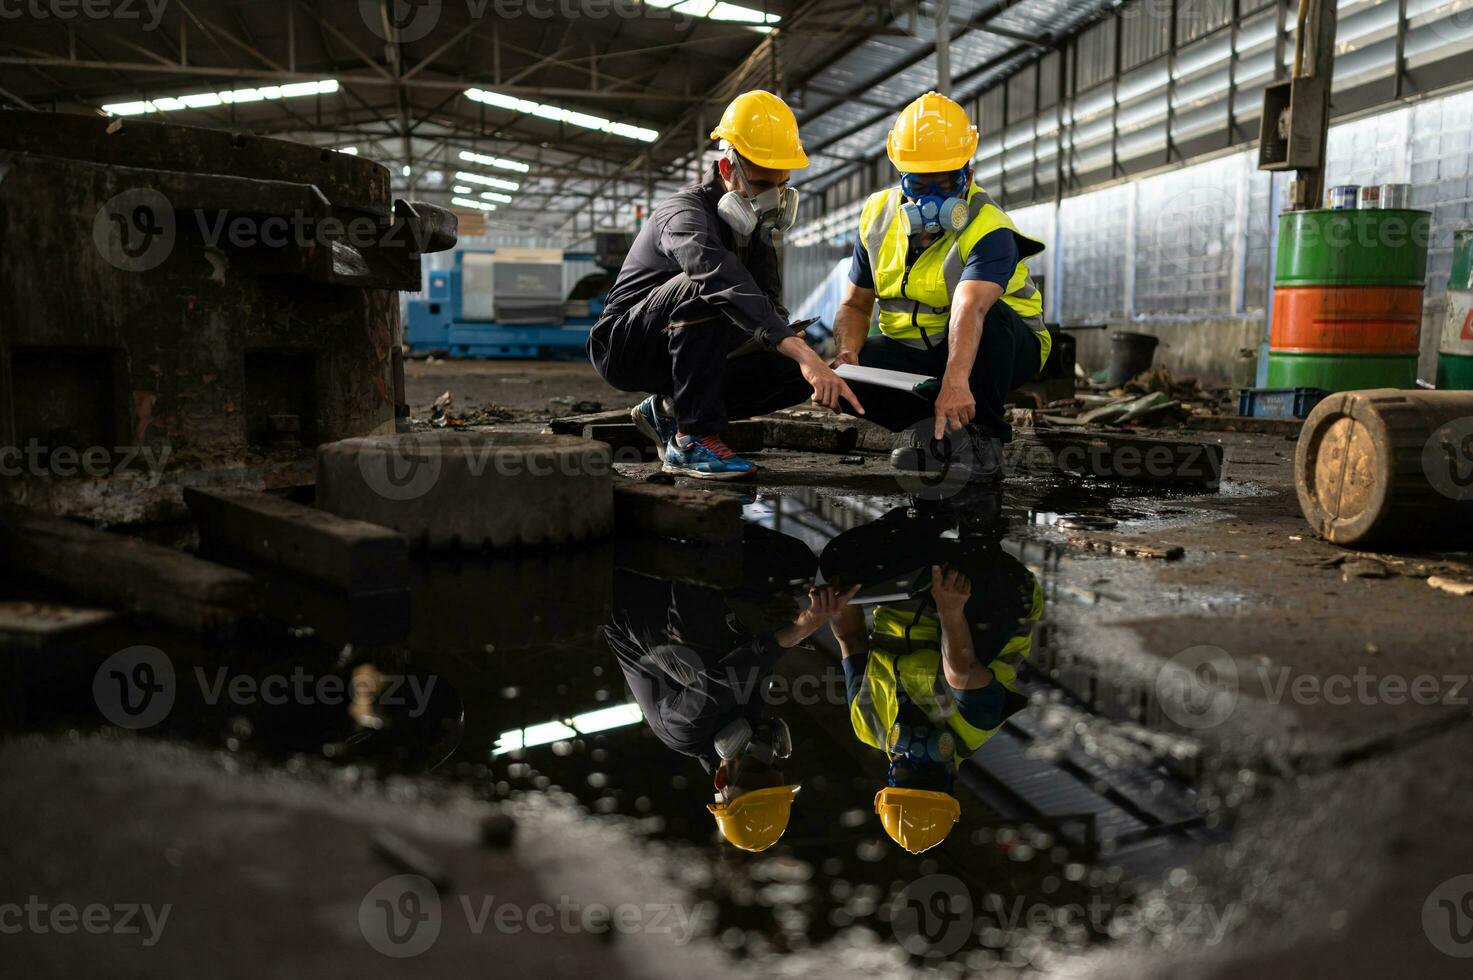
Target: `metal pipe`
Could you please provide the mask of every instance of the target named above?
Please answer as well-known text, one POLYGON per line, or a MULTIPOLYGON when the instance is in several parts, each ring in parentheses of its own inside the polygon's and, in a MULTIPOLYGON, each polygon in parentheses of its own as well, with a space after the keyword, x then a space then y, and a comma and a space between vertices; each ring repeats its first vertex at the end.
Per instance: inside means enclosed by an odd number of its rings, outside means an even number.
POLYGON ((938 0, 935 15, 935 34, 937 85, 937 90, 941 95, 950 97, 952 89, 952 77, 950 59, 950 38, 951 34, 950 15, 950 0, 938 0))

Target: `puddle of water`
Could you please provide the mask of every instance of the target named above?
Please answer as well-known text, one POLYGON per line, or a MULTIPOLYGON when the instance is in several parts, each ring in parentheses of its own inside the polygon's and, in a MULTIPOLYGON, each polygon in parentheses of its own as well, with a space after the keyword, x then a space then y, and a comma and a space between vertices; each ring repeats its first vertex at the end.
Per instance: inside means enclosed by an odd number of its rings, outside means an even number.
POLYGON ((409 593, 349 601, 273 573, 269 608, 279 625, 254 627, 220 644, 126 622, 11 684, 7 719, 20 727, 94 726, 100 712, 118 725, 129 680, 172 678, 171 708, 140 730, 225 748, 266 765, 336 766, 355 773, 402 774, 455 783, 490 801, 546 792, 571 795, 595 819, 617 820, 650 845, 673 850, 693 900, 715 902, 713 936, 739 957, 811 949, 867 929, 921 962, 949 958, 977 970, 1108 940, 1114 912, 1140 882, 1188 862, 1223 826, 1169 761, 1176 748, 1145 735, 1128 709, 1107 717, 1099 688, 1058 682, 1050 608, 1063 598, 1056 577, 1062 555, 1027 532, 1062 515, 1107 517, 1121 524, 1170 518, 1169 498, 1044 489, 1009 499, 985 495, 950 504, 915 506, 903 498, 801 491, 749 502, 743 543, 714 547, 620 540, 553 554, 416 562, 409 593), (718 842, 709 811, 718 786, 802 785, 785 832, 772 850, 750 855, 718 842), (954 788, 961 817, 939 846, 911 856, 886 836, 874 811, 875 794, 891 780, 902 787, 954 788), (795 628, 811 582, 860 587, 845 622, 856 644, 849 670, 828 626, 786 653, 774 645, 795 628), (875 691, 887 660, 904 665, 894 714, 855 711, 851 691, 875 691), (953 603, 968 630, 945 641, 972 644, 977 655, 950 675, 943 666, 941 601, 953 603), (713 748, 740 718, 756 732, 734 772, 713 748), (918 738, 917 759, 895 760, 879 747, 897 722, 918 738), (141 644, 151 649, 120 663, 112 680, 93 686, 98 661, 141 644), (793 750, 787 759, 771 756, 776 718, 786 723, 793 750), (942 735, 967 759, 955 773, 943 762, 942 735), (929 663, 931 704, 911 675, 929 663), (963 571, 968 583, 946 583, 946 568, 963 571))

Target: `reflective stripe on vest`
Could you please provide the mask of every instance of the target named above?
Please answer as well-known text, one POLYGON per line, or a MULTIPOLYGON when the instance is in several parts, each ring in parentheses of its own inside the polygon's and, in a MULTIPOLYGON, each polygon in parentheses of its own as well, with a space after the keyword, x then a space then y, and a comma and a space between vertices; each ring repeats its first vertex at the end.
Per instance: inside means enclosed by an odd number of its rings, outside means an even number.
MULTIPOLYGON (((917 348, 929 348, 948 326, 950 305, 972 247, 987 234, 1006 227, 1025 242, 1038 247, 1028 255, 1037 254, 1044 246, 1016 231, 1010 219, 984 190, 973 184, 968 196, 969 222, 962 232, 942 235, 911 265, 906 264, 909 240, 899 214, 900 192, 894 188, 871 195, 860 216, 860 239, 869 258, 879 301, 881 332, 887 337, 917 348)), ((1021 256, 1002 298, 1040 338, 1042 364, 1051 345, 1043 320, 1041 296, 1030 277, 1025 256, 1021 256)))
MULTIPOLYGON (((911 611, 882 606, 875 609, 875 628, 860 690, 850 705, 851 723, 858 739, 884 752, 887 748, 888 734, 899 713, 897 683, 903 687, 907 697, 934 723, 945 722, 961 744, 957 759, 965 758, 993 736, 1001 727, 982 730, 971 725, 956 711, 953 699, 944 681, 939 644, 939 622, 932 615, 915 616, 911 611)), ((1029 612, 1024 623, 989 665, 995 681, 1017 694, 1017 665, 1031 654, 1033 629, 1043 613, 1043 592, 1035 578, 1029 612)))

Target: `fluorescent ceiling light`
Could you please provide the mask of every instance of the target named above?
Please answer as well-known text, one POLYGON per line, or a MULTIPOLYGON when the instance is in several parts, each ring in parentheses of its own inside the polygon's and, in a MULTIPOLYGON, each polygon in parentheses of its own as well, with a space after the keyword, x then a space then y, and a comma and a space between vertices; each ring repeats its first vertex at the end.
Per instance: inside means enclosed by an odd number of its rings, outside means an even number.
POLYGON ((655 130, 612 121, 602 117, 578 111, 532 101, 477 88, 469 88, 463 94, 474 101, 550 120, 608 133, 628 139, 652 143, 660 136, 655 130))
POLYGON ((512 197, 508 195, 491 191, 485 191, 480 194, 481 198, 502 203, 512 203, 512 197))
POLYGON ((202 108, 336 93, 340 84, 333 78, 319 81, 296 83, 285 85, 165 97, 124 103, 102 105, 101 110, 113 115, 124 116, 202 108))
POLYGON ((530 165, 517 161, 469 151, 463 150, 458 153, 459 159, 464 161, 478 163, 488 166, 524 173, 530 171, 530 165))
POLYGON ((451 203, 456 206, 487 211, 493 211, 497 208, 495 204, 479 201, 471 198, 459 197, 453 197, 451 203))
POLYGON ((741 5, 713 0, 643 0, 647 5, 670 10, 675 13, 717 21, 737 23, 750 26, 757 25, 752 29, 766 33, 782 19, 777 14, 765 14, 759 10, 741 5))
POLYGON ((349 155, 358 155, 358 148, 355 146, 340 147, 337 152, 343 153, 349 155))
POLYGON ((569 739, 579 734, 586 735, 632 725, 644 719, 639 704, 631 702, 580 714, 564 721, 553 721, 503 733, 497 738, 492 755, 499 755, 518 750, 569 739))
POLYGON ((456 184, 452 189, 453 193, 460 195, 466 195, 474 193, 474 191, 472 187, 456 184))
POLYGON ((470 172, 461 171, 454 174, 457 180, 505 190, 514 191, 518 190, 521 185, 517 182, 470 172))
POLYGON ((636 723, 642 720, 643 716, 639 704, 632 702, 582 714, 571 719, 572 726, 581 734, 590 734, 636 723))
POLYGON ((551 743, 574 737, 577 733, 562 722, 548 722, 523 729, 504 733, 499 736, 493 749, 493 755, 498 755, 517 750, 551 743))

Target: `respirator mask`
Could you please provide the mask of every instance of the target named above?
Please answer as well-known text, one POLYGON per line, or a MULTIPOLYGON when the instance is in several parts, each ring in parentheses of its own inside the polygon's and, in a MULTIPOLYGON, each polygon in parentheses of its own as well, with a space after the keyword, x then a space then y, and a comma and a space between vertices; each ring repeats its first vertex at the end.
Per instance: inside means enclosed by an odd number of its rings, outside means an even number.
POLYGON ((913 726, 896 723, 890 730, 887 748, 892 757, 887 776, 887 786, 951 792, 955 771, 955 736, 947 729, 925 725, 913 726))
POLYGON ((722 219, 742 238, 749 238, 761 228, 784 232, 796 223, 799 194, 796 190, 788 186, 770 188, 754 196, 740 159, 728 156, 738 189, 729 191, 718 201, 717 210, 722 219))
POLYGON ((900 212, 907 225, 908 234, 912 235, 924 232, 933 234, 960 233, 968 224, 969 210, 966 198, 969 181, 968 169, 964 168, 949 176, 905 174, 901 178, 901 189, 904 196, 910 199, 901 203, 900 212))
POLYGON ((791 733, 785 721, 761 719, 755 725, 745 718, 738 718, 725 726, 715 735, 714 747, 720 759, 739 760, 749 757, 769 767, 776 765, 791 756, 792 750, 791 733))

